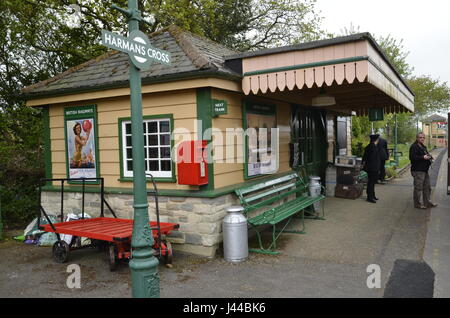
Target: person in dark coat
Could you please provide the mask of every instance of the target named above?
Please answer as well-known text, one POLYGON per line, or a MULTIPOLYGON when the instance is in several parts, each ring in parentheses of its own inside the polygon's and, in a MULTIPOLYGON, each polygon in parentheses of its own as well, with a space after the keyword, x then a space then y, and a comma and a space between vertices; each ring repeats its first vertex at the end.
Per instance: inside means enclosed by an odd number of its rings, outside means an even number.
POLYGON ((414 179, 414 191, 413 193, 414 207, 420 209, 426 209, 430 207, 435 207, 438 205, 431 202, 430 199, 431 190, 430 179, 428 173, 429 167, 431 166, 433 158, 428 152, 426 147, 424 144, 425 136, 422 132, 416 135, 416 141, 411 146, 409 152, 409 158, 411 162, 411 173, 414 179), (423 204, 419 201, 423 196, 423 204))
POLYGON ((367 172, 368 176, 367 191, 367 201, 372 203, 376 203, 377 198, 375 194, 375 185, 377 182, 379 175, 380 161, 380 154, 379 150, 377 146, 379 139, 379 134, 370 135, 370 144, 365 147, 363 158, 363 169, 367 172))
POLYGON ((377 183, 384 184, 385 184, 385 178, 386 174, 385 167, 386 160, 390 159, 389 158, 389 154, 387 142, 386 140, 380 137, 379 138, 378 144, 377 146, 379 150, 380 154, 380 159, 379 178, 379 182, 377 183))

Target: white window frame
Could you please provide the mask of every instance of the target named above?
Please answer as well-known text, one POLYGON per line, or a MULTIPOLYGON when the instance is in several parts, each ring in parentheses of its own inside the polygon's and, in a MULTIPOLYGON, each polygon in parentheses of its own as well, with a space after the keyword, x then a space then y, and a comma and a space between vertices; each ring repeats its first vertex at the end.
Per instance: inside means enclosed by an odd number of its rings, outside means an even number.
MULTIPOLYGON (((147 128, 144 132, 144 137, 147 142, 144 141, 144 145, 145 165, 146 165, 145 172, 150 174, 156 178, 173 178, 173 169, 171 157, 172 155, 171 143, 172 121, 170 117, 165 118, 142 119, 147 128), (157 121, 157 133, 150 133, 148 129, 148 123, 157 121), (150 135, 157 136, 158 146, 153 146, 149 145, 148 138, 150 135), (160 132, 160 122, 168 122, 169 126, 169 132, 160 132), (161 158, 161 148, 169 148, 170 158, 161 158), (161 171, 161 161, 169 161, 170 171, 161 171), (159 170, 150 171, 150 159, 158 162, 159 170), (158 157, 156 158, 149 158, 150 154, 149 155, 150 148, 158 148, 158 157), (169 145, 161 145, 160 135, 168 135, 169 139, 169 145)), ((131 125, 131 120, 124 120, 121 122, 122 142, 122 159, 123 177, 132 178, 133 176, 133 171, 128 169, 128 163, 133 160, 128 155, 128 150, 132 151, 132 147, 127 144, 127 137, 131 137, 131 133, 127 135, 126 128, 127 124, 131 125)))

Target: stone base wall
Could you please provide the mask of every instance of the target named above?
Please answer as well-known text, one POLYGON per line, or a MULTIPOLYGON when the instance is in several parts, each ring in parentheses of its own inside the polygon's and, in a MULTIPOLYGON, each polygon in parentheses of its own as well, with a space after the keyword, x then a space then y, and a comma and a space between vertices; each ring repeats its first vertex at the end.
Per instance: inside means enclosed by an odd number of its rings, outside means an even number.
MULTIPOLYGON (((215 198, 172 197, 162 196, 158 197, 160 217, 161 222, 179 223, 180 227, 178 231, 173 231, 167 238, 175 250, 207 257, 214 257, 222 240, 222 220, 226 214, 225 207, 239 204, 238 198, 233 194, 229 194, 215 198)), ((119 218, 133 218, 133 195, 123 194, 105 194, 105 199, 119 218)), ((60 215, 61 196, 59 192, 42 192, 41 201, 45 211, 49 214, 60 215)), ((82 193, 66 192, 64 196, 64 214, 70 213, 81 214, 82 193)), ((92 193, 85 193, 85 213, 97 218, 100 214, 100 194, 92 193)), ((151 221, 156 221, 156 210, 154 197, 149 195, 148 199, 149 205, 149 217, 151 221)), ((112 216, 105 204, 105 216, 112 216)))

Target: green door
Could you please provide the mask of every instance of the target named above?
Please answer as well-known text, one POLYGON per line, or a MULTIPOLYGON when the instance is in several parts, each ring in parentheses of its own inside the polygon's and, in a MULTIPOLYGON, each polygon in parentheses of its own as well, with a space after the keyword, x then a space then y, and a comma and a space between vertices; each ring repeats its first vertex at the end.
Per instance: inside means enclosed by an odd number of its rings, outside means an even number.
POLYGON ((300 165, 306 168, 308 175, 315 175, 320 176, 322 181, 325 180, 325 173, 327 162, 327 147, 328 145, 326 141, 326 115, 325 111, 303 107, 293 107, 293 117, 291 122, 292 136, 292 143, 298 143, 298 161, 300 165))

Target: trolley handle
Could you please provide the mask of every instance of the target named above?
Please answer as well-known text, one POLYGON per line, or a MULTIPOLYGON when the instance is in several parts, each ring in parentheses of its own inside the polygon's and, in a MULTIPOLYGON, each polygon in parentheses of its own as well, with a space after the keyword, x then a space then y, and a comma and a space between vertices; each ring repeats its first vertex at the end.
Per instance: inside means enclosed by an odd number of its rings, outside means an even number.
MULTIPOLYGON (((158 245, 160 245, 162 240, 161 236, 160 217, 159 212, 158 193, 157 187, 153 175, 149 173, 145 173, 146 177, 150 177, 154 190, 153 195, 154 193, 156 210, 157 222, 158 240, 158 245)), ((161 249, 160 252, 161 254, 161 249)))

